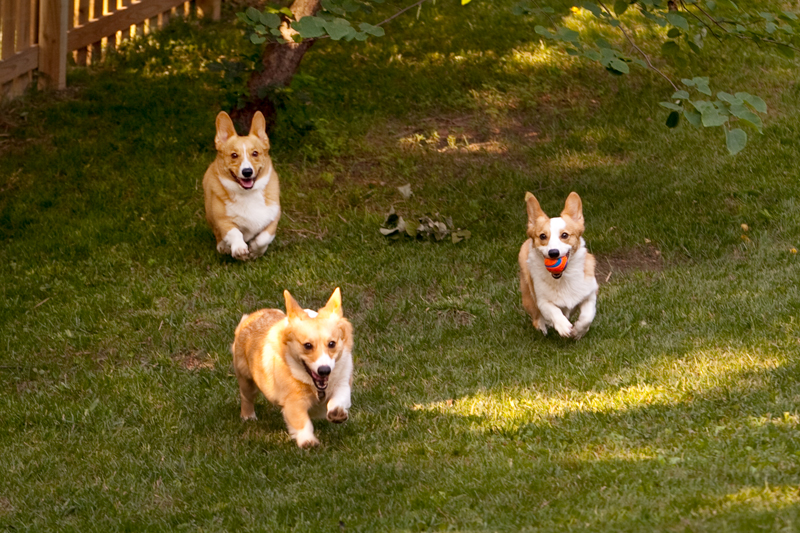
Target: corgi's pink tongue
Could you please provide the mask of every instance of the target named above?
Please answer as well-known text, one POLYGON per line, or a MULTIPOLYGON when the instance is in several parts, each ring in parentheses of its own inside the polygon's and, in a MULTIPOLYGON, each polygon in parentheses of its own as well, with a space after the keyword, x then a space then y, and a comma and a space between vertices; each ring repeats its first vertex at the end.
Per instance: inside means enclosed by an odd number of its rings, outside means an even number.
POLYGON ((323 390, 327 387, 328 381, 328 376, 323 377, 312 371, 310 373, 315 385, 319 390, 323 390))
POLYGON ((254 185, 255 180, 253 179, 245 179, 243 178, 238 180, 241 186, 245 189, 251 189, 254 185))

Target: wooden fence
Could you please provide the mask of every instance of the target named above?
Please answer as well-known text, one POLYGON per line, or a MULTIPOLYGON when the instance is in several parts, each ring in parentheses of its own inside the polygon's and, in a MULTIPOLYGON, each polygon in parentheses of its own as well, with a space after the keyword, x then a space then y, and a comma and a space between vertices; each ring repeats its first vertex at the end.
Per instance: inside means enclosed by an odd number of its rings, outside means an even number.
POLYGON ((36 78, 40 86, 61 89, 66 86, 67 55, 72 55, 76 63, 83 66, 99 61, 107 50, 112 49, 123 40, 135 35, 142 35, 167 23, 171 17, 189 15, 194 6, 200 16, 209 16, 216 20, 220 17, 221 0, 49 0, 0 0, 0 97, 20 95, 36 78))

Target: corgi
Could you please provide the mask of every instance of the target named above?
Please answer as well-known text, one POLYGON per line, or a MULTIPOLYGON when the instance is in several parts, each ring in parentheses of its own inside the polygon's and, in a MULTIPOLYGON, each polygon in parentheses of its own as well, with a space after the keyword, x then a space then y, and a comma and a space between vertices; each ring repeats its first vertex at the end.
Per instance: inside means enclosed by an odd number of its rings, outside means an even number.
POLYGON ((229 255, 239 260, 254 259, 263 255, 274 239, 281 212, 279 200, 279 179, 269 155, 270 142, 267 135, 265 118, 261 112, 256 112, 248 136, 238 136, 230 116, 223 111, 217 115, 215 143, 217 155, 206 171, 203 181, 206 217, 215 235, 217 252, 229 255))
POLYGON ((525 198, 528 219, 527 230, 528 238, 522 246, 519 253, 520 285, 523 306, 531 318, 533 326, 546 335, 549 327, 554 327, 561 336, 579 339, 587 332, 595 316, 598 285, 595 276, 595 257, 587 251, 583 237, 584 223, 581 199, 577 193, 570 192, 560 217, 548 218, 533 194, 527 192, 525 198), (570 314, 577 308, 581 309, 579 317, 574 325, 569 321, 570 314))
POLYGON ((244 421, 255 420, 254 402, 259 389, 272 404, 280 406, 290 435, 302 449, 320 444, 314 433, 311 418, 325 418, 332 423, 342 423, 349 418, 353 367, 352 352, 352 324, 343 316, 340 289, 336 288, 326 305, 317 312, 302 309, 288 291, 284 291, 286 314, 277 309, 264 309, 243 316, 235 331, 235 338, 231 347, 235 372, 239 384, 241 403, 241 417, 244 421))

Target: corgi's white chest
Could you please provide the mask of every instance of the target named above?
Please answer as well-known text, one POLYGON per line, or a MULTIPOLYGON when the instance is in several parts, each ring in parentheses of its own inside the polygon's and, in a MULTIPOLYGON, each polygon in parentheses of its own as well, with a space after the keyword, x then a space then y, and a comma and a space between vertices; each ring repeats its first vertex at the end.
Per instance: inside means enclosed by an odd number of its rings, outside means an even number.
POLYGON ((263 189, 255 189, 238 191, 231 196, 231 200, 226 205, 226 213, 241 231, 245 241, 249 241, 261 232, 268 225, 276 219, 279 214, 280 209, 277 204, 266 204, 263 189))
POLYGON ((590 296, 597 288, 597 281, 593 278, 586 278, 585 272, 586 248, 581 247, 570 259, 567 267, 564 271, 560 279, 554 279, 549 271, 545 268, 542 255, 535 250, 531 250, 527 262, 534 285, 534 290, 537 301, 547 301, 564 310, 571 310, 575 308, 590 296))

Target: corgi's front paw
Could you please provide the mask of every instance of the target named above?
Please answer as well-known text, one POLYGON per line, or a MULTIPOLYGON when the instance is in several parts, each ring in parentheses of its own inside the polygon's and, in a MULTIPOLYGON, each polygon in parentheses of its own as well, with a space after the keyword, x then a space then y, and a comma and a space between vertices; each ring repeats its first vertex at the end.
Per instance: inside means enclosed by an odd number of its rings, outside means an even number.
POLYGON ((349 416, 347 410, 341 407, 337 406, 327 412, 327 420, 333 423, 342 423, 348 420, 349 416))
POLYGON ((533 321, 533 326, 540 331, 546 336, 548 332, 548 329, 546 324, 543 318, 539 317, 533 321))
POLYGON ((233 246, 231 252, 232 257, 238 260, 242 260, 243 261, 249 259, 250 253, 248 246, 243 243, 242 244, 233 246))
POLYGON ((574 327, 565 317, 563 320, 559 320, 554 326, 557 331, 561 337, 571 337, 573 334, 574 327))
POLYGON ((320 442, 313 434, 309 436, 298 436, 297 441, 296 441, 299 448, 304 449, 319 446, 320 442))
POLYGON ((575 340, 581 339, 586 333, 589 329, 590 324, 587 324, 584 326, 579 323, 573 327, 572 336, 575 340))

